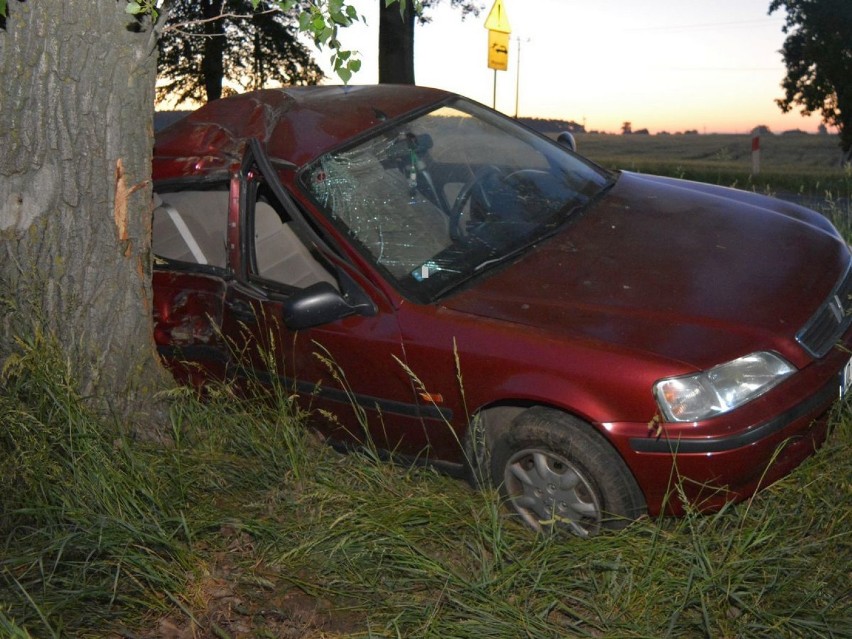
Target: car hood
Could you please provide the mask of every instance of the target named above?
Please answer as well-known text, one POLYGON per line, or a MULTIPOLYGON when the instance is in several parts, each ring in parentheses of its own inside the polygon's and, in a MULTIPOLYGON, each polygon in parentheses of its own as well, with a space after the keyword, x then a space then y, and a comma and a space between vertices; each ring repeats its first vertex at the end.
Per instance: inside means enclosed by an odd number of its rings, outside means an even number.
POLYGON ((807 209, 757 194, 679 180, 624 173, 609 192, 557 234, 524 254, 521 258, 440 303, 449 309, 502 320, 560 336, 639 351, 681 363, 683 370, 703 369, 757 350, 776 350, 800 367, 811 361, 794 337, 829 294, 846 269, 850 253, 832 226, 821 216, 807 209))

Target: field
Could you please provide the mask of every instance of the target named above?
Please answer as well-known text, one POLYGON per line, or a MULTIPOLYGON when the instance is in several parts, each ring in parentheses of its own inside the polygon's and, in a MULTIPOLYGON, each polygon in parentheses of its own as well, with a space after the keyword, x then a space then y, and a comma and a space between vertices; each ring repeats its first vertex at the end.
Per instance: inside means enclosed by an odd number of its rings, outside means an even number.
POLYGON ((836 136, 795 134, 762 136, 760 140, 760 172, 752 176, 752 140, 750 135, 635 135, 579 134, 576 138, 579 152, 606 167, 666 175, 774 193, 802 193, 812 196, 823 196, 827 193, 849 192, 850 170, 842 165, 842 157, 836 136))
POLYGON ((608 168, 663 175, 756 191, 790 200, 819 211, 832 218, 839 227, 848 228, 852 225, 852 167, 844 164, 836 136, 796 134, 761 136, 759 173, 752 173, 752 138, 748 135, 635 135, 579 134, 576 138, 579 153, 608 168))
MULTIPOLYGON (((227 386, 213 390, 205 403, 179 388, 169 393, 170 443, 133 441, 119 423, 92 412, 76 391, 63 355, 49 337, 37 332, 19 336, 19 349, 0 372, 0 540, 0 637, 220 638, 257 637, 428 637, 441 638, 589 637, 852 638, 852 409, 837 405, 828 442, 813 459, 751 500, 711 515, 689 512, 684 518, 641 519, 623 531, 587 540, 533 535, 506 515, 491 492, 474 492, 466 484, 425 469, 393 465, 370 449, 341 456, 305 430, 285 388, 268 401, 238 399, 227 386)), ((821 200, 831 216, 847 210, 852 184, 849 170, 837 166, 836 139, 809 135, 764 139, 761 178, 750 179, 750 139, 746 136, 623 136, 579 135, 579 150, 602 164, 821 200)))
MULTIPOLYGON (((715 134, 703 135, 636 135, 578 134, 576 138, 579 152, 603 163, 618 162, 626 169, 625 163, 650 163, 660 166, 677 166, 682 164, 689 167, 750 172, 752 165, 752 137, 748 135, 715 134)), ((823 176, 843 173, 837 135, 788 134, 784 135, 765 135, 760 137, 761 169, 771 174, 783 174, 823 176)))

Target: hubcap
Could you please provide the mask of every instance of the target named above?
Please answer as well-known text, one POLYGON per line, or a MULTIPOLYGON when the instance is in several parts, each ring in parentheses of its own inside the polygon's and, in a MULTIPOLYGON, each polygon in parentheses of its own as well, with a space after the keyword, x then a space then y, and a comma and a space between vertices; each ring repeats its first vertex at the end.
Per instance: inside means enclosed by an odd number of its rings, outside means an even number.
POLYGON ((588 479, 572 464, 562 457, 540 449, 525 449, 513 455, 506 466, 504 479, 505 487, 512 505, 525 522, 537 531, 564 528, 577 535, 584 538, 599 531, 601 519, 601 509, 596 495, 588 479))

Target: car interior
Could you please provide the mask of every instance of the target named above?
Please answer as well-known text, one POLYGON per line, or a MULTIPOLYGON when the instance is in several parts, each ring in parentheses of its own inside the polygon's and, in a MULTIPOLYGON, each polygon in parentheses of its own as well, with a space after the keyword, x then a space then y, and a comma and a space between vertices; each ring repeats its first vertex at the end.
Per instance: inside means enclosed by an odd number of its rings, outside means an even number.
MULTIPOLYGON (((229 193, 223 190, 215 191, 189 190, 154 194, 153 233, 152 244, 154 253, 161 258, 186 263, 228 268, 227 233, 227 220, 229 193)), ((292 222, 283 220, 281 213, 267 201, 261 199, 254 203, 253 218, 256 275, 264 279, 291 287, 302 288, 321 281, 336 284, 335 279, 318 261, 292 229, 292 222)))

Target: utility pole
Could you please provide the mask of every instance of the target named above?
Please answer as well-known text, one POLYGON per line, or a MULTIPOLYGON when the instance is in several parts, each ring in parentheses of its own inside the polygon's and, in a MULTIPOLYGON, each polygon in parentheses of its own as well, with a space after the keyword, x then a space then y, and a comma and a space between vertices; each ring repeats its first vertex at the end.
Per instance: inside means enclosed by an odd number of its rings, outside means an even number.
MULTIPOLYGON (((515 113, 514 116, 516 120, 519 115, 519 85, 520 81, 521 45, 522 39, 519 35, 517 39, 517 56, 516 79, 515 113)), ((526 42, 530 42, 530 38, 526 38, 526 42)))

